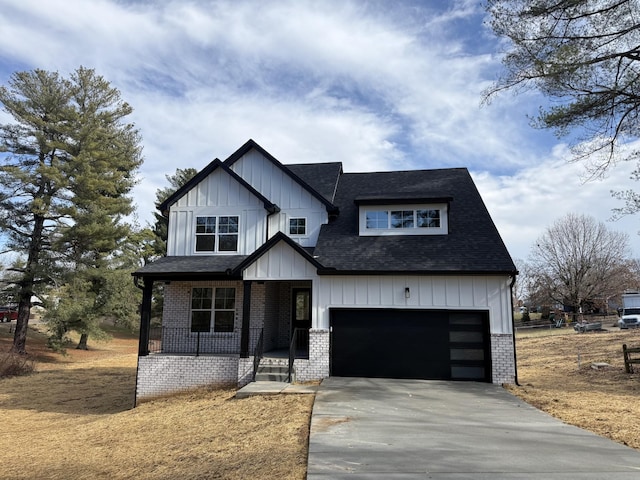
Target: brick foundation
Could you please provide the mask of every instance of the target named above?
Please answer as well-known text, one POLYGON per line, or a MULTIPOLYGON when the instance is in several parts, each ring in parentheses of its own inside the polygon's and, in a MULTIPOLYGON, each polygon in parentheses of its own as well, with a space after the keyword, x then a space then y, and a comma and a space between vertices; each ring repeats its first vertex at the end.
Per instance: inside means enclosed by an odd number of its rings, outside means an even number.
POLYGON ((314 380, 319 380, 329 376, 329 347, 330 335, 328 330, 314 329, 309 330, 309 359, 297 359, 294 364, 295 368, 295 378, 297 382, 302 382, 314 380))
POLYGON ((136 400, 178 392, 202 386, 229 387, 236 387, 238 383, 239 366, 240 364, 238 356, 190 356, 168 355, 151 355, 138 358, 138 372, 136 394, 136 400))
POLYGON ((491 334, 492 375, 494 384, 511 384, 515 383, 515 370, 513 336, 510 334, 491 334))

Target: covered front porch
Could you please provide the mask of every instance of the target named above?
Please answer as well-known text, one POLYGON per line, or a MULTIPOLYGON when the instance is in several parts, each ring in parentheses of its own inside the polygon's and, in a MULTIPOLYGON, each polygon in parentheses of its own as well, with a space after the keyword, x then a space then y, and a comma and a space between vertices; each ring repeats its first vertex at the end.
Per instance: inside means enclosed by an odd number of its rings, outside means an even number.
MULTIPOLYGON (((159 354, 208 355, 227 355, 254 356, 259 348, 259 355, 270 352, 282 357, 291 350, 297 358, 308 358, 309 348, 309 331, 311 327, 311 281, 214 282, 216 286, 232 287, 234 291, 233 302, 233 328, 217 331, 215 321, 208 322, 205 329, 194 323, 192 290, 211 283, 198 281, 194 282, 164 282, 165 304, 170 306, 163 309, 161 325, 152 325, 150 313, 145 320, 144 310, 142 325, 148 328, 141 328, 140 355, 159 354)), ((213 308, 213 316, 218 312, 213 308)))
POLYGON ((296 368, 300 369, 302 380, 308 379, 310 345, 312 282, 308 281, 253 281, 210 279, 190 280, 174 279, 160 282, 165 296, 161 323, 151 323, 151 303, 154 279, 144 279, 140 283, 144 292, 140 334, 138 384, 139 397, 162 394, 202 385, 236 386, 241 387, 255 380, 257 372, 261 371, 261 379, 270 378, 273 372, 268 369, 279 370, 276 381, 291 381, 296 378, 296 368), (232 307, 232 328, 217 331, 218 326, 225 326, 216 322, 216 304, 211 306, 212 320, 202 328, 202 324, 194 323, 194 290, 199 291, 206 288, 212 290, 215 304, 215 289, 233 290, 233 303, 228 299, 226 307, 232 307))
POLYGON ((287 352, 287 366, 299 381, 323 379, 329 374, 329 330, 314 330, 312 320, 317 311, 314 307, 318 278, 316 273, 319 266, 306 250, 279 232, 250 256, 164 257, 134 273, 137 284, 143 291, 139 352, 138 393, 145 396, 181 390, 202 385, 226 384, 241 387, 254 380, 264 354, 287 352), (162 319, 157 326, 151 323, 154 284, 161 285, 164 292, 162 319))

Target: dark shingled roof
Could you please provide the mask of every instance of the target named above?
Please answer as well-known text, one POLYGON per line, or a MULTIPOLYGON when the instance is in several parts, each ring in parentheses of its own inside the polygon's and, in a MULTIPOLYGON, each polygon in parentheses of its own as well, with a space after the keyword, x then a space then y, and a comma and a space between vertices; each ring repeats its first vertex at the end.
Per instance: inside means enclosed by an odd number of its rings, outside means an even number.
MULTIPOLYGON (((277 166, 287 172, 326 205, 330 213, 329 224, 322 226, 317 244, 309 260, 318 267, 319 274, 495 274, 510 274, 516 272, 516 268, 466 168, 344 174, 340 162, 309 164, 282 165, 254 142, 250 140, 223 163, 217 159, 162 205, 167 207, 215 168, 222 168, 236 176, 228 166, 255 147, 277 166), (359 236, 359 206, 372 205, 447 203, 448 207, 448 235, 409 235, 359 236)), ((240 278, 242 268, 283 239, 284 234, 278 234, 252 255, 203 255, 164 257, 136 271, 133 275, 160 280, 210 278, 240 278)), ((256 192, 257 196, 265 201, 265 207, 276 207, 256 192)), ((307 257, 310 249, 306 248, 300 254, 307 257)))
POLYGON ((315 259, 327 268, 319 273, 389 274, 394 273, 513 273, 516 268, 466 168, 350 174, 343 174, 340 178, 334 203, 339 209, 340 215, 322 228, 314 254, 315 259), (373 198, 379 198, 382 205, 386 199, 406 199, 409 204, 411 198, 449 200, 448 229, 448 235, 376 236, 358 236, 358 207, 355 199, 368 199, 364 203, 370 203, 373 198))
POLYGON ((193 256, 173 256, 163 257, 137 270, 133 275, 143 277, 151 277, 161 279, 196 278, 195 277, 205 276, 209 278, 213 276, 228 276, 234 268, 248 257, 244 255, 195 255, 193 256))
POLYGON ((333 202, 335 193, 336 185, 342 171, 342 162, 332 162, 330 163, 306 164, 297 164, 283 165, 287 168, 329 201, 333 202))

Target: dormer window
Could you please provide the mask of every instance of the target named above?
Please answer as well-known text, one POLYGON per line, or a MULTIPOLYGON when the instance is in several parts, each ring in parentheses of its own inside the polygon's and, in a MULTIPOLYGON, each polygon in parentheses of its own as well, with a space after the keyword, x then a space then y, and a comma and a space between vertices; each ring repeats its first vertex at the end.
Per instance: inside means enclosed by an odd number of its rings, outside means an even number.
POLYGON ((390 224, 391 228, 414 228, 415 223, 415 211, 411 210, 399 210, 393 211, 393 209, 390 213, 390 224))
POLYGON ((416 228, 440 228, 440 209, 419 209, 415 210, 367 210, 365 214, 366 216, 366 229, 395 229, 399 228, 403 229, 416 228))
POLYGON ((366 211, 366 229, 389 229, 389 212, 385 210, 381 211, 372 210, 370 211, 366 211))
POLYGON ((360 235, 422 235, 447 234, 447 204, 433 204, 431 205, 360 205, 360 235))
POLYGON ((416 224, 418 228, 440 228, 440 209, 420 209, 416 211, 416 224))

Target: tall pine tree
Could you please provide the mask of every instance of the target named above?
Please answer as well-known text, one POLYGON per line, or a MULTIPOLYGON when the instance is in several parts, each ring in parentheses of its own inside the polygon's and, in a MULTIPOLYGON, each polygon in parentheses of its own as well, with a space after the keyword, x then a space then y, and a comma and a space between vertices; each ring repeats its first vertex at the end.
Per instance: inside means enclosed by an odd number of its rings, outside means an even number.
POLYGON ((3 156, 0 168, 0 227, 9 239, 9 248, 24 254, 24 266, 19 269, 19 311, 12 351, 25 354, 26 335, 32 295, 59 275, 59 271, 76 271, 79 276, 72 283, 86 286, 94 281, 81 278, 82 272, 104 268, 111 254, 128 231, 122 219, 133 210, 128 194, 135 183, 135 174, 142 162, 139 132, 125 119, 133 109, 121 99, 119 91, 92 70, 80 67, 67 80, 56 73, 39 70, 15 73, 11 78, 8 87, 0 87, 0 102, 15 122, 0 126, 3 156))

